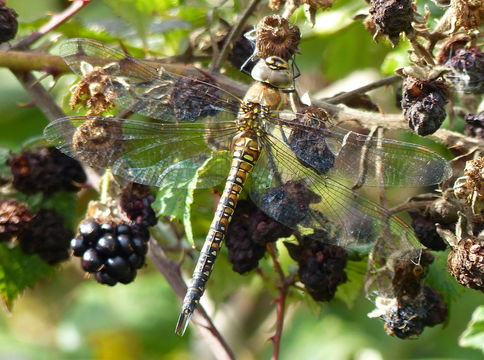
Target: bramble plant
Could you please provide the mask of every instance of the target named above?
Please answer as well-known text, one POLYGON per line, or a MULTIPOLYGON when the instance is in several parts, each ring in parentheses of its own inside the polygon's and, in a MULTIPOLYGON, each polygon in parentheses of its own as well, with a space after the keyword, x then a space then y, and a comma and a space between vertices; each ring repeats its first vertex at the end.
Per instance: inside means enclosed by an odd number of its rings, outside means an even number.
POLYGON ((290 358, 396 358, 443 358, 479 359, 484 351, 483 333, 484 253, 484 59, 481 34, 484 5, 480 0, 421 1, 407 0, 254 0, 229 2, 170 0, 85 0, 36 2, 0 0, 0 106, 2 110, 0 141, 0 296, 6 315, 0 322, 0 356, 95 358, 212 358, 223 359, 290 358), (176 318, 183 300, 183 309, 176 331, 182 336, 193 306, 197 306, 185 337, 175 335, 176 318), (242 148, 240 138, 253 144, 242 148), (187 279, 195 267, 194 282, 187 279), (207 281, 219 250, 213 274, 207 281))

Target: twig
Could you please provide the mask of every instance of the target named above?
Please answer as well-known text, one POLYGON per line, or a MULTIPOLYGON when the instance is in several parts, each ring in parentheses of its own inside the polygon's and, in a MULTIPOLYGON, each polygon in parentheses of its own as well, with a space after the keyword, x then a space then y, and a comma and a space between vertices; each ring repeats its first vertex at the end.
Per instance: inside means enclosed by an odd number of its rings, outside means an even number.
POLYGON ((65 115, 61 108, 56 104, 51 95, 37 80, 30 72, 24 72, 12 71, 12 72, 23 86, 29 94, 32 100, 35 104, 42 111, 49 121, 52 121, 58 118, 64 117, 65 115))
MULTIPOLYGON (((235 356, 223 337, 216 328, 201 304, 199 303, 193 317, 193 323, 200 332, 211 349, 215 357, 220 360, 235 359, 235 356)), ((180 299, 184 298, 187 288, 185 283, 180 273, 178 264, 168 258, 159 244, 152 237, 149 244, 150 247, 149 256, 151 260, 160 272, 166 279, 176 294, 180 299)))
MULTIPOLYGON (((369 129, 375 126, 380 126, 390 130, 408 130, 408 126, 402 114, 384 114, 360 110, 351 108, 342 104, 338 105, 332 104, 325 101, 312 99, 312 104, 327 111, 333 116, 336 121, 357 121, 364 127, 369 129)), ((0 51, 0 67, 8 67, 14 70, 24 71, 33 70, 44 70, 49 68, 53 68, 61 72, 66 72, 70 70, 63 62, 62 57, 33 52, 24 52, 25 56, 20 55, 22 52, 10 51, 0 51)), ((438 140, 443 144, 450 147, 457 147, 464 150, 469 150, 473 148, 484 148, 482 141, 450 130, 440 129, 435 133, 429 136, 438 140)), ((241 98, 245 94, 248 89, 248 85, 236 81, 220 74, 213 74, 214 77, 221 88, 241 98)), ((163 65, 168 71, 179 74, 186 74, 194 70, 193 66, 182 65, 178 64, 163 65)), ((154 61, 145 61, 153 65, 154 61)))
POLYGON ((371 140, 375 133, 379 127, 373 127, 368 135, 367 139, 363 145, 361 151, 359 166, 359 170, 358 177, 355 183, 352 187, 353 191, 354 190, 358 189, 363 186, 366 180, 368 169, 368 151, 371 145, 371 140))
POLYGON ((357 94, 361 94, 377 88, 395 83, 403 79, 397 75, 393 75, 371 83, 355 89, 329 98, 324 99, 324 101, 330 104, 338 104, 343 102, 349 99, 353 96, 357 94))
POLYGON ((268 251, 272 259, 275 272, 279 275, 280 283, 278 287, 279 291, 278 295, 273 301, 277 303, 276 316, 276 330, 274 335, 270 338, 273 343, 274 348, 271 360, 279 360, 280 348, 284 322, 285 308, 285 304, 289 286, 294 282, 293 276, 286 277, 280 264, 277 257, 275 246, 273 243, 268 243, 267 246, 268 251))
POLYGON ((13 47, 15 49, 23 49, 27 48, 40 38, 51 31, 59 26, 71 18, 85 6, 91 1, 89 0, 74 0, 71 5, 62 12, 58 14, 52 16, 48 23, 47 23, 38 30, 23 38, 18 41, 13 47))
POLYGON ((221 50, 219 55, 211 65, 209 71, 218 72, 228 55, 232 45, 242 32, 244 26, 246 22, 249 17, 253 12, 257 6, 260 0, 251 0, 251 2, 245 10, 238 21, 238 23, 233 27, 228 35, 226 40, 221 50))

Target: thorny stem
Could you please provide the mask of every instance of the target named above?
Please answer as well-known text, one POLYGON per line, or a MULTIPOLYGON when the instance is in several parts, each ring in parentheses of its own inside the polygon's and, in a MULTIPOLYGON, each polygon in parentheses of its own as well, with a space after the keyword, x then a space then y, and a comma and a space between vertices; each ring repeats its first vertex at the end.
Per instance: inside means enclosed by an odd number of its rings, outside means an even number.
POLYGON ((261 0, 251 0, 251 2, 247 8, 246 8, 235 26, 231 30, 226 39, 218 57, 215 60, 210 67, 210 70, 214 72, 218 72, 228 55, 231 48, 233 44, 240 35, 247 20, 252 14, 260 1, 261 0))
POLYGON ((324 101, 330 104, 337 104, 341 103, 355 95, 359 94, 363 94, 369 91, 377 88, 395 83, 403 79, 397 75, 393 75, 358 88, 338 95, 332 96, 334 97, 324 99, 324 101))
POLYGON ((18 41, 13 47, 15 49, 23 49, 27 48, 40 38, 51 31, 59 26, 71 18, 85 6, 89 4, 91 0, 74 0, 71 5, 62 12, 58 14, 52 16, 48 23, 47 23, 38 30, 23 38, 18 41))
MULTIPOLYGON (((235 356, 225 340, 215 326, 201 304, 199 304, 193 316, 192 321, 211 349, 215 357, 220 360, 234 360, 235 356)), ((167 257, 163 250, 156 240, 151 237, 149 244, 149 257, 158 270, 166 279, 176 294, 180 299, 184 298, 187 288, 180 272, 179 265, 175 262, 167 257)))
POLYGON ((275 245, 272 243, 267 244, 267 249, 273 262, 273 266, 276 273, 278 274, 280 283, 278 287, 279 291, 278 296, 273 300, 277 304, 276 313, 276 328, 275 333, 270 339, 273 343, 274 348, 271 360, 279 360, 280 347, 283 329, 286 300, 287 295, 289 286, 293 284, 294 280, 292 276, 286 277, 277 257, 275 245))

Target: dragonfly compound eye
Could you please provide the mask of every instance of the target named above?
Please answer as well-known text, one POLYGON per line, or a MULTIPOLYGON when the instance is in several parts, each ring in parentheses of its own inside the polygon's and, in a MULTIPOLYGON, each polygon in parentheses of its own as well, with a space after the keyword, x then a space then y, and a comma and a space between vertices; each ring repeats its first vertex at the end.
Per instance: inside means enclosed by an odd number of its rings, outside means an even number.
POLYGON ((290 88, 293 84, 293 77, 290 70, 289 70, 287 62, 286 62, 280 58, 272 56, 266 59, 262 59, 256 64, 252 70, 251 75, 254 80, 263 82, 271 85, 277 88, 290 88))

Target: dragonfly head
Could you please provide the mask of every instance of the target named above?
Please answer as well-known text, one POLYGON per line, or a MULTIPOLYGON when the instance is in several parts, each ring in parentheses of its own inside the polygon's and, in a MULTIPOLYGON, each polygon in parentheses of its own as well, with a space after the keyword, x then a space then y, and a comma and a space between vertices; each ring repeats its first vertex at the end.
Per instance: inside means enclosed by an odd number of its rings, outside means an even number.
POLYGON ((281 58, 276 56, 270 56, 266 58, 259 60, 252 70, 251 75, 254 80, 262 82, 267 83, 277 88, 291 88, 293 85, 293 77, 291 71, 287 62, 281 58))

